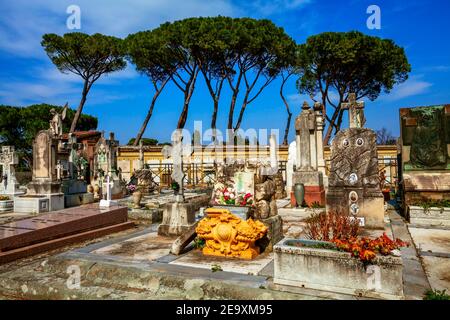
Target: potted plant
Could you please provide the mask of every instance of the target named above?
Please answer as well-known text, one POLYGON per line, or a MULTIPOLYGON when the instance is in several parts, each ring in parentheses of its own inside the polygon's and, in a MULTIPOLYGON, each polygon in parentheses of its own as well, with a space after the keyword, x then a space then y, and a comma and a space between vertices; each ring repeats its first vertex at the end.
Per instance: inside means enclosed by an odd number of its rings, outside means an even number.
POLYGON ((8 212, 13 210, 14 205, 14 201, 8 196, 4 195, 0 195, 0 213, 3 212, 8 212))
POLYGON ((140 204, 142 197, 142 193, 136 185, 132 184, 128 184, 126 188, 127 188, 128 192, 129 192, 132 194, 133 198, 133 207, 135 208, 139 208, 141 207, 140 204))
POLYGON ((314 214, 307 220, 306 233, 307 238, 301 239, 284 239, 274 246, 274 283, 369 297, 399 299, 403 298, 402 267, 402 262, 398 248, 407 244, 399 240, 392 240, 385 234, 375 239, 364 238, 358 237, 359 226, 356 220, 347 215, 336 212, 314 214))

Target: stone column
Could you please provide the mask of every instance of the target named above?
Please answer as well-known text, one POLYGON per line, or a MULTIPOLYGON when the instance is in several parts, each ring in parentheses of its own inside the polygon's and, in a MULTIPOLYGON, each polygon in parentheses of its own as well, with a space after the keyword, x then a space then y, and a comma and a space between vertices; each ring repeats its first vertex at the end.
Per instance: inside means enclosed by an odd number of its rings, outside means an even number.
POLYGON ((316 120, 316 137, 317 165, 317 170, 322 173, 325 178, 326 175, 326 167, 324 157, 323 138, 324 122, 324 118, 322 112, 322 104, 318 102, 317 101, 314 105, 315 114, 316 120))

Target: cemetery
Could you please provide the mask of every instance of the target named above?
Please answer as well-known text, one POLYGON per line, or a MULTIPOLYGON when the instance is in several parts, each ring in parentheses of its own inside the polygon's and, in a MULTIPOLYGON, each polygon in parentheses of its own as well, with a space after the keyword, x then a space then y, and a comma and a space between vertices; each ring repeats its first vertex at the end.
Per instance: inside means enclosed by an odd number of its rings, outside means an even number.
MULTIPOLYGON (((83 67, 84 58, 98 64, 103 54, 66 61, 73 50, 64 55, 59 45, 67 41, 69 48, 94 40, 100 43, 85 52, 107 50, 105 65, 85 73, 76 71, 87 82, 77 111, 68 106, 51 108, 43 125, 37 127, 25 148, 0 138, 0 299, 120 299, 374 300, 421 300, 430 292, 446 297, 450 284, 450 104, 399 108, 395 118, 400 128, 400 137, 391 144, 379 141, 379 132, 368 125, 372 100, 362 99, 364 90, 381 92, 381 86, 389 90, 406 79, 410 68, 402 49, 390 41, 389 54, 397 55, 390 80, 361 90, 353 85, 342 91, 334 112, 325 91, 320 99, 311 93, 322 84, 311 84, 310 72, 317 72, 308 62, 293 60, 299 49, 304 56, 315 53, 315 35, 305 45, 298 45, 282 30, 266 20, 218 17, 214 18, 191 18, 161 25, 153 30, 135 33, 123 39, 96 34, 68 33, 61 37, 54 34, 43 35, 42 45, 57 69, 71 72, 83 67), (102 75, 123 69, 128 62, 152 81, 156 93, 139 134, 126 145, 115 132, 97 131, 97 126, 78 129, 83 107, 91 85, 102 75), (278 132, 269 131, 254 142, 238 135, 245 109, 273 79, 268 79, 259 92, 251 92, 259 77, 275 77, 286 72, 299 77, 297 85, 300 93, 309 93, 309 99, 291 104, 283 143, 278 132), (228 141, 218 139, 221 134, 213 122, 211 145, 197 143, 185 126, 191 96, 200 73, 210 87, 209 92, 217 102, 222 84, 229 86, 232 108, 228 129, 233 132, 228 141), (159 145, 145 144, 144 133, 158 95, 169 80, 183 92, 183 108, 176 128, 164 127, 170 134, 170 142, 159 145), (254 52, 240 42, 242 35, 233 34, 243 48, 224 48, 209 38, 224 40, 223 24, 260 32, 264 52, 253 66, 257 78, 250 85, 246 57, 254 52), (173 45, 181 28, 197 28, 197 24, 206 24, 214 35, 200 40, 212 43, 194 45, 188 41, 173 45), (157 46, 155 38, 171 35, 170 45, 157 46), (236 65, 224 53, 227 49, 238 56, 236 65), (243 106, 236 102, 239 89, 245 91, 243 106), (234 107, 241 111, 235 120, 234 107), (223 76, 231 67, 233 74, 223 76)), ((384 62, 376 60, 370 67, 356 61, 347 77, 367 77, 367 69, 376 72, 384 62)), ((335 37, 364 37, 375 46, 383 39, 349 32, 335 37)), ((328 64, 345 72, 345 62, 334 61, 328 64)), ((148 130, 157 125, 150 121, 148 130)), ((100 120, 99 129, 106 127, 100 120)))

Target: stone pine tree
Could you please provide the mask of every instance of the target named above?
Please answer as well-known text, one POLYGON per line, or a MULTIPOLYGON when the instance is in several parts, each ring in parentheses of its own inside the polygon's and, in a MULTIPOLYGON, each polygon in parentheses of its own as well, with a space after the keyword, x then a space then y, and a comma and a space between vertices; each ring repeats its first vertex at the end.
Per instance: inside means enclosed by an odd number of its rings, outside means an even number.
POLYGON ((189 106, 194 90, 196 82, 200 69, 197 61, 193 59, 191 50, 192 46, 192 38, 197 28, 196 23, 194 19, 186 19, 171 23, 167 22, 152 30, 152 35, 160 45, 160 53, 165 55, 164 60, 159 64, 163 71, 169 76, 170 80, 183 94, 183 106, 177 124, 177 129, 183 129, 188 117, 189 106))
POLYGON ((76 128, 89 92, 92 86, 102 75, 126 68, 121 40, 115 37, 98 34, 89 35, 82 33, 75 32, 65 34, 61 36, 54 34, 45 34, 41 43, 50 59, 59 70, 64 73, 73 73, 79 76, 83 79, 83 86, 81 99, 72 122, 69 132, 74 132, 76 128))
POLYGON ((165 45, 166 43, 162 37, 151 31, 142 31, 128 36, 125 40, 125 45, 128 59, 133 63, 139 72, 148 76, 153 86, 153 95, 147 114, 136 137, 133 141, 133 145, 137 146, 142 138, 153 112, 157 100, 170 78, 173 69, 170 66, 170 53, 165 45))
POLYGON ((235 19, 228 17, 217 16, 219 17, 195 18, 200 32, 193 34, 196 38, 191 43, 195 46, 192 51, 193 57, 197 62, 206 84, 209 93, 213 101, 213 110, 211 118, 212 140, 216 141, 217 135, 216 131, 220 97, 226 80, 228 75, 233 72, 232 65, 234 54, 232 46, 236 38, 233 29, 235 19))
POLYGON ((411 68, 403 49, 390 40, 366 35, 356 31, 349 32, 327 32, 309 37, 306 42, 300 46, 300 56, 298 70, 300 76, 297 82, 297 87, 300 93, 315 97, 322 103, 328 126, 323 142, 327 145, 334 131, 334 135, 340 130, 344 112, 340 104, 348 99, 348 94, 354 92, 358 100, 365 97, 373 101, 383 92, 388 93, 396 84, 404 82, 407 78, 411 68), (327 111, 330 105, 331 112, 327 111))
POLYGON ((280 89, 279 93, 282 101, 286 109, 287 114, 287 118, 285 130, 283 140, 283 145, 288 145, 288 137, 290 129, 292 117, 292 113, 290 109, 289 102, 285 95, 284 91, 286 83, 288 82, 291 77, 295 74, 296 70, 296 66, 300 64, 298 50, 295 50, 295 53, 293 54, 290 52, 282 59, 283 65, 280 72, 281 82, 280 89))
POLYGON ((295 53, 295 42, 284 32, 283 28, 278 27, 269 20, 257 20, 249 18, 240 18, 235 22, 236 26, 233 29, 235 41, 232 46, 234 55, 234 72, 228 74, 227 79, 232 92, 232 96, 229 110, 228 121, 228 129, 235 131, 239 129, 242 123, 245 110, 277 76, 285 65, 284 58, 295 53), (238 96, 242 85, 244 94, 236 122, 234 124, 234 114, 238 96))

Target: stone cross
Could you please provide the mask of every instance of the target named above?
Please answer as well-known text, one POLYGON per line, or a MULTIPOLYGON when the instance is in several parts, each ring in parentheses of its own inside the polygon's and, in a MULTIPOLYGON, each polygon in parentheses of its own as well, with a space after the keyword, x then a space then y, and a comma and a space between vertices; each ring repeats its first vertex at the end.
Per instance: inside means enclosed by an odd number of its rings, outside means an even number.
POLYGON ((112 187, 114 184, 114 183, 110 181, 110 178, 108 174, 106 177, 106 184, 105 182, 106 190, 106 199, 107 201, 111 201, 111 191, 112 187))
POLYGON ((348 102, 344 103, 341 104, 342 111, 343 110, 348 110, 349 114, 349 128, 361 128, 363 127, 365 123, 364 110, 364 102, 362 101, 356 101, 356 97, 355 93, 349 93, 348 98, 348 102))
POLYGON ((323 137, 323 132, 325 124, 324 121, 323 108, 323 104, 319 102, 315 102, 314 105, 315 118, 316 130, 316 139, 315 144, 316 142, 317 162, 317 170, 321 172, 325 177, 326 173, 326 167, 324 158, 323 137))
POLYGON ((0 186, 0 193, 12 194, 16 194, 16 188, 18 185, 15 176, 15 168, 14 166, 18 164, 18 158, 13 146, 2 146, 0 156, 0 164, 2 167, 3 175, 1 179, 3 183, 0 186))

